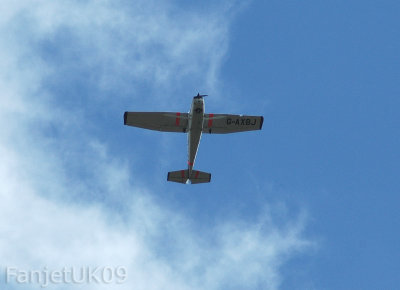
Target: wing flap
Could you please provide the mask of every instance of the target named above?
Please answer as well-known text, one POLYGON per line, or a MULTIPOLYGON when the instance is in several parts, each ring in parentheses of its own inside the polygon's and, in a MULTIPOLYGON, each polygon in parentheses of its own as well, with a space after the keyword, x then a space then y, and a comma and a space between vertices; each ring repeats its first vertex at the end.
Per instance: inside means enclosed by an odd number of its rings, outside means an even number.
POLYGON ((186 132, 188 124, 188 113, 160 112, 124 112, 124 125, 132 126, 146 129, 153 130, 168 132, 186 132))
POLYGON ((261 116, 234 115, 229 114, 205 114, 203 124, 203 133, 218 134, 222 134, 240 132, 256 130, 261 130, 263 123, 264 118, 261 116))

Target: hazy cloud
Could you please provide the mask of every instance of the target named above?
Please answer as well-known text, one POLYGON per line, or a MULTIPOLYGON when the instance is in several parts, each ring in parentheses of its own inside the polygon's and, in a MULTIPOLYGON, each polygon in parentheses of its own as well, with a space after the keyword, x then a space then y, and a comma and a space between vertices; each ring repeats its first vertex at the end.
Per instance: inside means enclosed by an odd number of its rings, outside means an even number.
MULTIPOLYGON (((212 228, 205 230, 183 212, 165 205, 155 199, 150 186, 141 186, 131 181, 131 172, 121 157, 93 134, 93 126, 106 126, 106 121, 94 120, 86 114, 89 106, 96 106, 100 115, 110 109, 103 104, 116 104, 126 96, 122 93, 104 101, 105 92, 132 90, 140 90, 140 84, 146 81, 151 89, 165 88, 172 92, 171 83, 187 82, 193 84, 193 78, 199 78, 204 86, 214 87, 217 83, 217 73, 226 51, 230 19, 228 6, 221 5, 206 15, 192 11, 184 12, 170 2, 156 1, 138 1, 129 4, 125 1, 71 1, 67 2, 31 1, 2 1, 0 12, 0 35, 4 41, 0 42, 0 82, 2 88, 0 102, 0 155, 2 159, 0 166, 0 237, 0 259, 2 267, 13 266, 29 270, 39 270, 44 267, 59 270, 63 267, 104 266, 126 265, 129 279, 122 285, 108 285, 106 289, 218 289, 251 288, 276 289, 282 279, 279 273, 280 266, 295 253, 306 248, 310 243, 302 236, 306 218, 301 215, 295 220, 287 219, 283 226, 275 223, 275 213, 266 207, 258 221, 252 224, 235 220, 219 220, 212 228), (81 94, 71 94, 75 90, 81 94)), ((100 289, 98 284, 82 285, 86 289, 100 289)), ((40 287, 32 283, 31 288, 40 287)))

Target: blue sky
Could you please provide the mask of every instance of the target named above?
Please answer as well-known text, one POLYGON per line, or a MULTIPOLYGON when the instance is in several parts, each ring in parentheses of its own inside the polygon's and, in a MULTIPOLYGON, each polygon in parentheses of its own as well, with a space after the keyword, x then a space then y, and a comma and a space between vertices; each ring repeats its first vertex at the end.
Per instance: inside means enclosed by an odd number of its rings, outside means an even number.
MULTIPOLYGON (((87 1, 53 2, 5 1, 0 11, 0 88, 0 156, 1 202, 0 215, 0 283, 7 289, 39 289, 39 284, 5 283, 4 268, 12 266, 28 270, 50 268, 124 265, 128 270, 128 280, 122 285, 80 285, 86 289, 276 289, 392 289, 399 287, 399 183, 400 120, 398 116, 400 69, 399 3, 395 1, 293 1, 205 2, 201 5, 184 1, 87 1), (205 103, 207 112, 264 115, 263 131, 226 135, 206 135, 201 139, 195 169, 213 173, 211 184, 188 186, 166 182, 167 172, 185 168, 187 156, 187 135, 155 132, 123 126, 123 111, 188 111, 192 98, 197 92, 210 94, 205 103)), ((65 284, 65 289, 75 289, 75 285, 65 284)))

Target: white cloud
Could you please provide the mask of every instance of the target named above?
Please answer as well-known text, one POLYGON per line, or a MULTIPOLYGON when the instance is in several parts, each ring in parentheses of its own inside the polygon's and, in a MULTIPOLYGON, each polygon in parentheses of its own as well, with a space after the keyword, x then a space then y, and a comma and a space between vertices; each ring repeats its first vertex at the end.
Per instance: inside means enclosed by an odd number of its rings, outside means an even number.
POLYGON ((5 6, 2 14, 7 15, 6 19, 10 19, 4 25, 8 31, 7 35, 11 32, 18 33, 18 39, 27 38, 21 43, 30 47, 45 45, 49 49, 57 42, 62 42, 64 48, 58 48, 57 70, 64 69, 76 69, 80 66, 90 69, 95 78, 104 89, 114 85, 120 86, 129 82, 147 82, 157 89, 163 89, 167 87, 180 86, 178 81, 184 79, 188 81, 196 79, 195 83, 199 88, 215 89, 216 75, 227 48, 227 33, 229 22, 234 10, 227 5, 221 5, 213 10, 201 14, 194 11, 181 11, 169 1, 80 1, 57 2, 39 1, 34 3, 16 4, 10 1, 9 6, 5 6))
MULTIPOLYGON (((67 2, 31 1, 3 1, 1 9, 0 36, 7 41, 0 43, 0 80, 2 88, 0 102, 0 181, 0 259, 2 267, 15 266, 24 269, 39 270, 44 267, 61 270, 63 266, 124 265, 129 270, 127 283, 119 286, 111 285, 106 289, 248 289, 262 285, 262 289, 276 289, 282 279, 279 273, 280 266, 295 253, 310 245, 303 237, 304 218, 289 219, 283 228, 275 222, 275 216, 268 207, 256 223, 233 220, 220 220, 206 231, 183 212, 165 205, 155 199, 149 188, 132 184, 128 166, 105 144, 92 135, 91 126, 96 122, 85 115, 85 107, 69 106, 64 103, 65 94, 50 88, 49 79, 58 84, 77 85, 71 79, 84 70, 93 71, 99 93, 114 87, 136 89, 139 82, 155 82, 154 89, 162 87, 172 91, 170 83, 187 81, 193 85, 193 78, 199 78, 203 85, 211 87, 216 86, 216 75, 227 47, 227 36, 230 19, 222 8, 206 15, 199 15, 194 11, 185 13, 167 2, 138 1, 133 4, 111 1, 71 1, 67 2)), ((105 102, 92 96, 82 96, 83 102, 95 106, 105 102)), ((117 103, 123 98, 123 94, 108 100, 111 105, 117 103)), ((83 285, 83 289, 100 289, 98 284, 83 285)))

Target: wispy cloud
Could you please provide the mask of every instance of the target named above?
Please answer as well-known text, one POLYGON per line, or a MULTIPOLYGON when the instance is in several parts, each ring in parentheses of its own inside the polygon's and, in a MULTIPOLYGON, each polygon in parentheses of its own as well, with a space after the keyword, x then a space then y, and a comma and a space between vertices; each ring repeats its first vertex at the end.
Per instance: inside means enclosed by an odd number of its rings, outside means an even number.
MULTIPOLYGON (((18 2, 4 1, 1 8, 0 33, 3 40, 0 44, 0 80, 2 88, 0 102, 0 155, 2 159, 0 166, 0 237, 0 266, 14 266, 34 270, 43 267, 55 269, 71 266, 104 265, 125 265, 128 270, 128 279, 125 284, 114 287, 120 289, 202 289, 251 288, 276 289, 282 279, 279 273, 280 266, 294 254, 306 248, 310 244, 303 236, 304 216, 286 220, 284 226, 276 224, 274 212, 267 208, 254 224, 231 219, 219 220, 207 231, 179 209, 161 203, 154 198, 151 187, 132 182, 130 169, 117 152, 112 151, 111 146, 97 137, 95 127, 107 128, 107 121, 98 118, 125 99, 128 91, 141 91, 143 82, 153 91, 162 88, 171 93, 176 89, 170 84, 186 82, 179 89, 199 83, 212 89, 217 86, 217 74, 226 50, 231 16, 226 6, 221 5, 205 15, 194 11, 184 12, 169 2, 138 1, 128 4, 123 1, 18 2), (119 93, 107 98, 110 92, 119 93), (92 106, 97 110, 89 114, 92 106)), ((98 284, 83 285, 87 289, 100 289, 98 284)), ((104 135, 113 129, 105 129, 104 135)))

